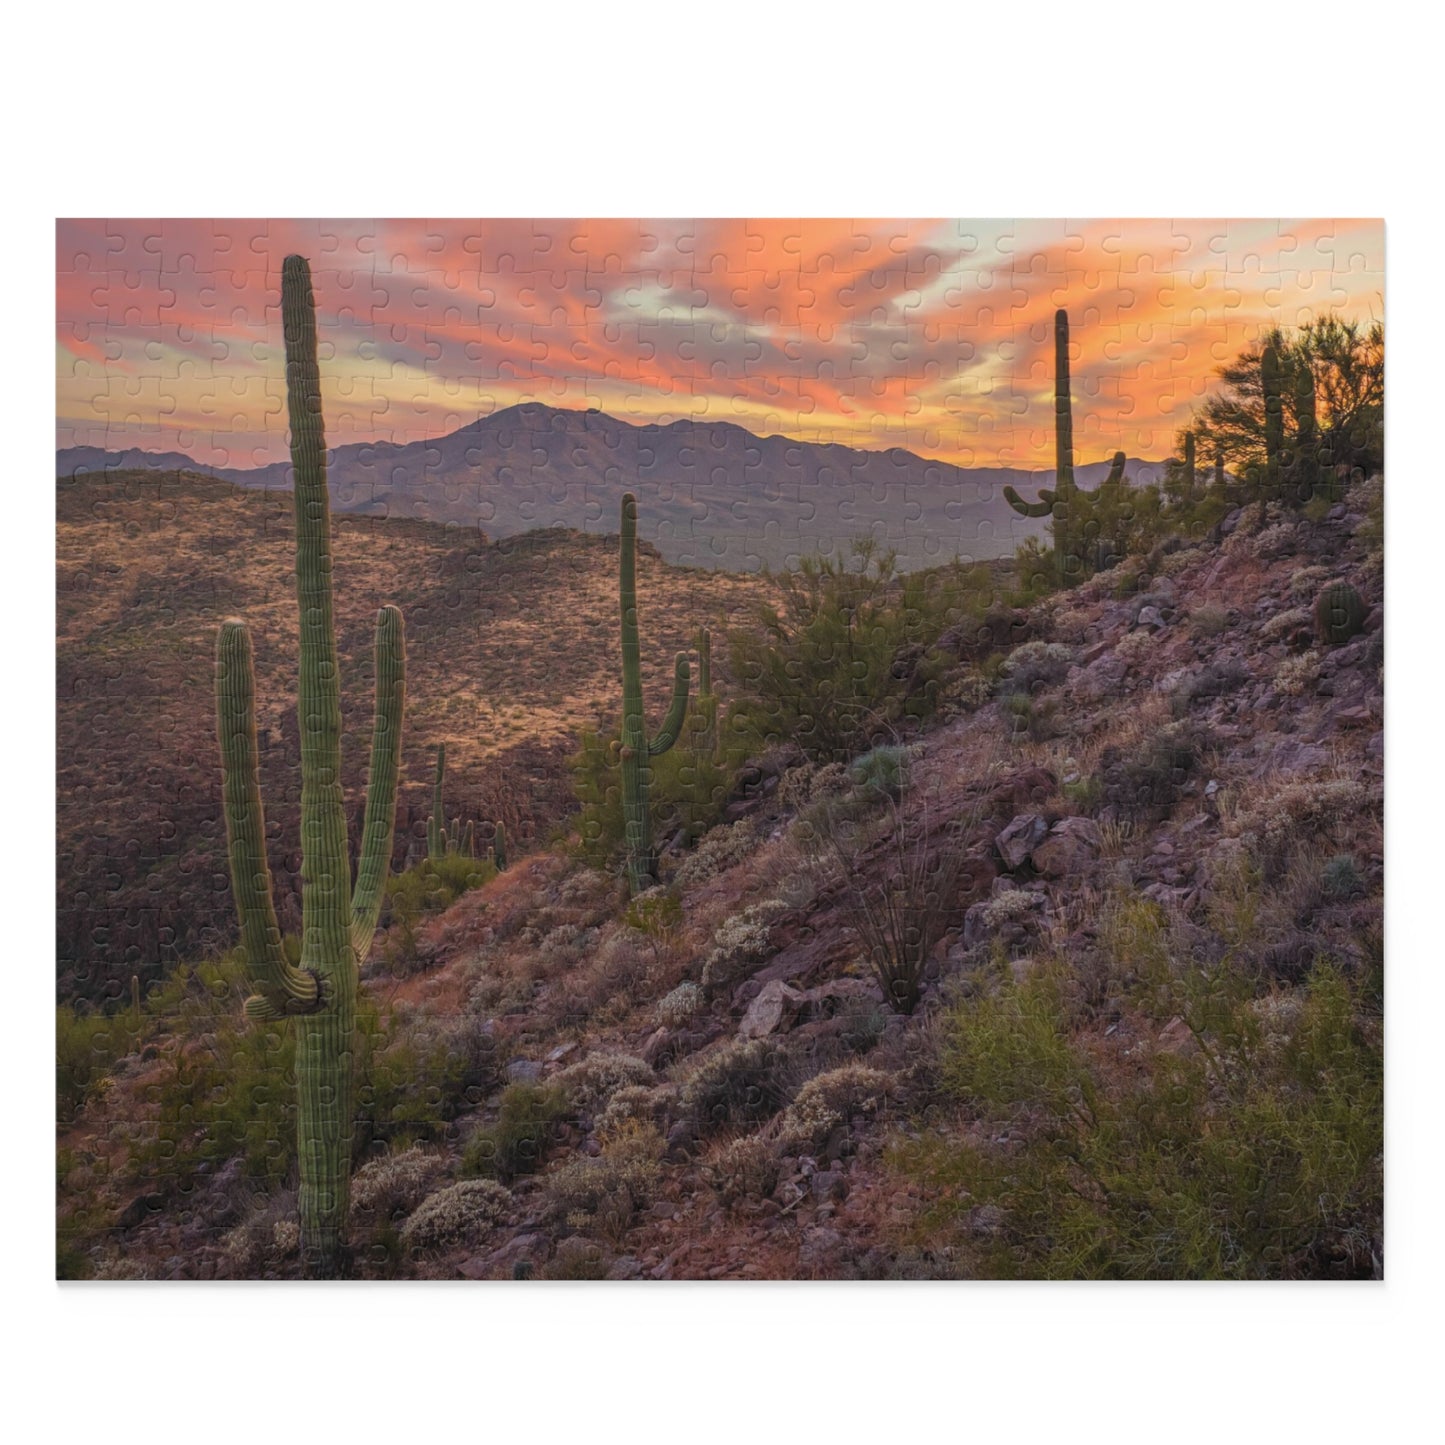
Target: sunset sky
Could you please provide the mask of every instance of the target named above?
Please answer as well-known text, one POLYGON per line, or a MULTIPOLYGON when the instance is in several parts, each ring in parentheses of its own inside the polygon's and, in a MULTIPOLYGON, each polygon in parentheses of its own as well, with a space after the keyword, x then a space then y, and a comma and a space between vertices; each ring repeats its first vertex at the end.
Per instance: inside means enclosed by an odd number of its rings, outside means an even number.
POLYGON ((183 451, 208 464, 247 467, 285 458, 279 264, 292 251, 310 257, 318 297, 327 438, 332 445, 379 438, 403 442, 439 436, 520 400, 600 409, 632 422, 723 418, 760 433, 878 448, 896 445, 965 465, 1052 465, 1052 313, 1063 305, 1072 319, 1076 455, 1092 462, 1120 448, 1145 459, 1168 456, 1176 430, 1211 387, 1215 369, 1272 324, 1294 326, 1332 310, 1363 320, 1384 319, 1384 226, 1377 220, 1130 221, 135 221, 68 220, 57 223, 57 443, 183 451))

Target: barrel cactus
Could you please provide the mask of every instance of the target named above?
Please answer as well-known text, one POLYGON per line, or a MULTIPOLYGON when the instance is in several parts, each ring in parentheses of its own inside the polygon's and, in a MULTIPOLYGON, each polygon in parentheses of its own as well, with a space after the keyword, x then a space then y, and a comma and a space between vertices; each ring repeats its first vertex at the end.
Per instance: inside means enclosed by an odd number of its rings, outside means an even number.
POLYGON ((265 825, 260 792, 251 640, 244 621, 230 618, 221 625, 217 647, 216 697, 230 871, 246 968, 257 993, 246 1001, 246 1014, 256 1020, 291 1023, 296 1030, 301 1245, 308 1273, 325 1276, 338 1272, 347 1217, 352 1139, 352 1067, 359 968, 373 941, 392 853, 405 691, 403 615, 391 605, 378 612, 375 634, 375 708, 367 795, 357 876, 352 884, 341 780, 339 675, 331 589, 333 570, 313 291, 309 266, 303 257, 289 256, 282 265, 282 298, 296 531, 296 572, 300 635, 298 710, 301 739, 302 938, 299 967, 283 953, 266 856, 265 825))
POLYGON ((656 884, 656 860, 652 843, 649 792, 651 777, 650 758, 665 753, 675 744, 682 728, 690 687, 690 666, 685 652, 676 654, 672 701, 660 728, 650 739, 647 734, 643 706, 635 574, 637 507, 635 496, 629 493, 622 497, 619 586, 623 698, 623 712, 619 751, 629 887, 634 896, 656 884))
POLYGON ((1358 591, 1346 582, 1335 582, 1324 588, 1316 600, 1314 608, 1314 626, 1317 640, 1324 645, 1339 645, 1349 641, 1364 631, 1366 607, 1358 591))

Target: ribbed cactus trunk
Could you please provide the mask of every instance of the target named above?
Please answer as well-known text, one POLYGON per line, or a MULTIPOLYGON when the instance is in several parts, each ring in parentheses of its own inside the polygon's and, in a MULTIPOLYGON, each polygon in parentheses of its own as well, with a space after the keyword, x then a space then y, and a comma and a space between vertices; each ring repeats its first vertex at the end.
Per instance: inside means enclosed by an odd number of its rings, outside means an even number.
POLYGON ((712 687, 710 653, 710 630, 702 627, 696 635, 695 644, 698 655, 698 686, 697 705, 698 727, 696 746, 698 754, 712 760, 716 758, 718 745, 718 703, 712 687))
POLYGON ((493 862, 498 871, 505 871, 508 865, 506 836, 503 822, 499 819, 494 825, 493 856, 493 862))
POLYGON ((1184 453, 1184 498, 1187 503, 1193 503, 1196 498, 1197 475, 1196 470, 1196 440, 1192 431, 1185 434, 1184 453))
POLYGON ((1081 545, 1083 538, 1083 506, 1074 480, 1068 318, 1066 310, 1059 308, 1055 316, 1055 391, 1056 481, 1054 489, 1040 489, 1038 502, 1028 503, 1010 485, 1004 488, 1005 498, 1016 513, 1030 518, 1053 517, 1051 530, 1057 579, 1060 587, 1067 587, 1082 579, 1086 568, 1081 545))
POLYGON ((635 572, 637 515, 636 499, 630 492, 622 498, 619 586, 623 697, 623 712, 620 741, 621 784, 629 886, 634 896, 656 883, 656 859, 653 849, 650 812, 651 757, 663 754, 674 745, 681 729, 689 693, 690 671, 685 653, 676 656, 672 703, 657 735, 648 740, 643 709, 635 572))
POLYGON ((1272 500, 1278 499, 1279 493, 1282 455, 1284 446, 1284 423, 1282 389, 1283 374, 1277 350, 1272 343, 1264 348, 1261 359, 1261 382, 1264 404, 1264 437, 1266 453, 1265 480, 1266 494, 1272 500))
POLYGON ((1299 502, 1307 502, 1315 495, 1320 483, 1320 451, 1315 376, 1307 359, 1302 359, 1299 374, 1296 381, 1296 434, 1297 438, 1294 479, 1299 502))
POLYGON ((1053 535, 1060 586, 1068 586, 1081 579, 1082 565, 1077 536, 1077 491, 1074 483, 1070 368, 1069 361, 1069 328, 1067 312, 1060 307, 1055 316, 1055 378, 1056 478, 1053 535))
POLYGON ((301 1242, 308 1274, 334 1275, 340 1263, 348 1203, 353 1121, 353 1056, 358 968, 373 939, 392 849, 404 698, 405 658, 401 612, 390 606, 378 613, 375 643, 376 705, 362 845, 354 889, 351 882, 340 756, 341 714, 331 583, 333 572, 313 293, 308 263, 294 255, 283 262, 282 299, 296 527, 296 573, 300 634, 300 671, 297 708, 301 739, 302 943, 299 969, 286 963, 272 901, 259 782, 251 645, 245 625, 235 618, 223 624, 217 646, 217 705, 231 874, 246 961, 258 994, 246 1001, 247 1014, 262 1021, 295 1018, 301 1242))
POLYGON ((448 841, 443 822, 443 786, 445 770, 445 743, 438 745, 432 813, 428 820, 428 858, 432 860, 440 859, 446 854, 448 841))

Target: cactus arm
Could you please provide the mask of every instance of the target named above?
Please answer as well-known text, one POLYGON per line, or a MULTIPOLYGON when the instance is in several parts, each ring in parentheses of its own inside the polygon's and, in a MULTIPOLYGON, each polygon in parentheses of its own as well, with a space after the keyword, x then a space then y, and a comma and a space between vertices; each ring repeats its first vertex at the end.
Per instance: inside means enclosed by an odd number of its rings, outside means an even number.
POLYGON ((648 742, 647 749, 649 756, 658 756, 668 751, 675 743, 681 731, 686 711, 690 687, 690 666, 686 653, 678 653, 675 662, 674 685, 671 703, 658 731, 648 742))
POLYGON ((374 650, 376 699, 367 798, 358 871, 352 895, 351 940, 359 961, 366 959, 374 936, 392 854, 405 701, 405 653, 403 617, 398 608, 389 605, 378 612, 374 650))
POLYGON ((436 768, 434 778, 433 810, 428 820, 428 857, 433 860, 442 857, 446 851, 447 839, 443 819, 443 787, 445 768, 445 744, 438 744, 436 768))
POLYGON ((1126 464, 1126 454, 1122 451, 1117 451, 1112 459, 1110 471, 1101 485, 1102 488, 1118 487, 1123 483, 1126 464))
POLYGON ((218 730, 223 772, 223 800, 233 894, 237 908, 247 969, 259 996, 246 1004, 250 1016, 274 1018, 310 1011, 319 1005, 317 977, 298 970, 285 961, 273 903, 271 880, 265 853, 265 823, 259 783, 251 644, 245 624, 234 618, 223 623, 218 637, 216 683, 218 730))
POLYGON ((1005 486, 1004 495, 1010 506, 1021 515, 1032 518, 1041 518, 1052 515, 1056 495, 1055 491, 1046 489, 1040 491, 1040 500, 1033 503, 1026 502, 1012 486, 1005 486))
POLYGON ((710 629, 702 628, 697 635, 696 641, 699 663, 699 684, 698 693, 701 698, 712 694, 710 660, 710 629))

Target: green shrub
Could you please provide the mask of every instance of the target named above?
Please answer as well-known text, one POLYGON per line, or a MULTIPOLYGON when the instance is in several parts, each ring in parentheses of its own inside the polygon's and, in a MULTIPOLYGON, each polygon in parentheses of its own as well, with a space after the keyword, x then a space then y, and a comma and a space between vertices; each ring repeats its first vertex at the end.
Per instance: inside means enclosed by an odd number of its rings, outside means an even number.
POLYGON ((464 1147, 460 1171, 466 1176, 495 1178, 507 1183, 520 1176, 537 1171, 554 1140, 557 1126, 568 1113, 567 1093, 555 1086, 520 1082, 509 1086, 501 1096, 497 1121, 474 1130, 464 1147))
POLYGON ((386 910, 382 920, 387 929, 382 939, 381 956, 391 973, 400 976, 416 971, 422 962, 417 948, 416 927, 423 919, 443 912, 464 893, 491 880, 497 871, 490 859, 474 859, 458 853, 452 853, 425 859, 411 868, 389 877, 386 884, 386 910))
POLYGON ((1328 898, 1345 899, 1361 895, 1365 892, 1364 882, 1353 857, 1347 854, 1339 854, 1330 858, 1323 867, 1320 880, 1322 890, 1328 898))
POLYGON ((511 1195, 504 1187, 488 1179, 470 1179, 451 1185, 428 1197, 410 1216, 400 1230, 400 1244, 404 1249, 415 1252, 440 1251, 478 1245, 493 1230, 512 1216, 514 1206, 511 1195))
POLYGON ((787 1061, 785 1053, 775 1041, 767 1039, 735 1039, 705 1057, 684 1082, 679 1095, 679 1114, 704 1131, 730 1125, 758 1122, 776 1113, 783 1105, 787 1091, 785 1074, 787 1061))
POLYGON ((937 1227, 958 1228, 981 1273, 1048 1278, 1278 1278, 1369 1275, 1377 1270, 1382 1206, 1383 1084, 1380 1022, 1344 974, 1321 961, 1300 991, 1257 998, 1249 981, 1228 964, 1172 966, 1168 948, 1140 954, 1138 1001, 1157 1028, 1182 1025, 1186 1035, 1178 1047, 1127 1046, 1073 1036, 1068 976, 1049 966, 957 1005, 945 1018, 939 1059, 943 1088, 982 1126, 977 1144, 938 1135, 895 1152, 895 1162, 942 1193, 930 1219, 937 1227), (993 1211, 989 1229, 976 1227, 979 1209, 993 1211))
POLYGON ((854 542, 848 560, 812 556, 778 579, 781 605, 758 610, 757 626, 730 633, 732 667, 740 689, 727 730, 755 751, 782 742, 798 745, 815 762, 843 761, 931 715, 939 703, 941 678, 950 660, 937 645, 944 631, 981 615, 993 589, 986 570, 957 565, 898 575, 893 554, 881 551, 870 538, 854 542))
POLYGON ((880 746, 858 757, 849 765, 848 773, 855 786, 865 792, 873 792, 896 802, 901 796, 906 783, 908 763, 908 751, 900 746, 880 746))
POLYGON ((105 1013, 93 1011, 81 1005, 63 1004, 56 1009, 57 1107, 58 1122, 72 1122, 85 1103, 99 1088, 115 1061, 132 1050, 138 1039, 142 1023, 132 1011, 105 1013))

